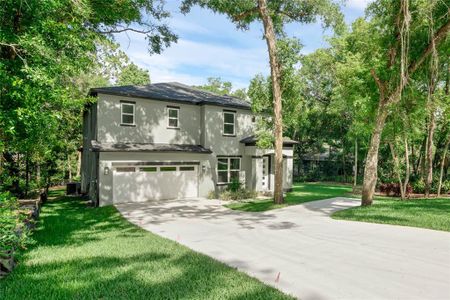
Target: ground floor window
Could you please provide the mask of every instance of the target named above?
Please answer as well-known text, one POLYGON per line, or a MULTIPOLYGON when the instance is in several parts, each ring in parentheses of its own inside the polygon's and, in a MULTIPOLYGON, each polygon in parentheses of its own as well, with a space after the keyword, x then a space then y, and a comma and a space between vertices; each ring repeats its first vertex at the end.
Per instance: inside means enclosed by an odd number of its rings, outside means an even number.
POLYGON ((239 179, 240 165, 241 162, 239 157, 231 157, 229 158, 218 158, 218 164, 217 168, 218 178, 218 183, 229 183, 235 178, 239 179))

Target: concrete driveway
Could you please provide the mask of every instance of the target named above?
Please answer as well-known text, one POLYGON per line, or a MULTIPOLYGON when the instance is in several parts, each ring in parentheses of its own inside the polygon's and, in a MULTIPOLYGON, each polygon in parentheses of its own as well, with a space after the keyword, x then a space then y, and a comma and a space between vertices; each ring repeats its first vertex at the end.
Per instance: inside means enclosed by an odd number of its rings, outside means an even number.
POLYGON ((201 199, 151 202, 138 204, 122 204, 117 206, 120 212, 133 223, 159 235, 176 241, 194 250, 213 257, 287 293, 305 300, 312 299, 450 299, 450 233, 416 228, 334 220, 329 217, 331 212, 360 204, 355 199, 333 198, 261 213, 249 213, 233 211, 223 207, 219 201, 201 199))

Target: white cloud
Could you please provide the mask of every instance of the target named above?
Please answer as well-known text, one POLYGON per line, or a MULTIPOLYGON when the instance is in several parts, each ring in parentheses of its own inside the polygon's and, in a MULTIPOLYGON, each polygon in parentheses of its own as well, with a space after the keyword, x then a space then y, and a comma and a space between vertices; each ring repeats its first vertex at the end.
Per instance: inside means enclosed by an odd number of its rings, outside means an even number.
POLYGON ((159 82, 176 81, 188 84, 204 84, 208 76, 220 77, 225 80, 231 81, 236 88, 247 87, 251 78, 258 73, 268 74, 268 63, 265 45, 263 41, 249 48, 236 48, 231 46, 218 45, 205 42, 198 42, 185 39, 179 39, 178 43, 174 44, 159 55, 154 55, 150 56, 147 52, 147 45, 145 40, 140 35, 134 34, 129 34, 129 38, 119 35, 118 40, 121 44, 123 49, 134 62, 140 66, 149 70, 151 75, 152 82, 159 82))
POLYGON ((172 18, 169 23, 169 28, 173 29, 176 33, 184 33, 205 34, 211 34, 211 31, 203 26, 200 26, 202 25, 187 21, 185 19, 179 18, 172 18))
POLYGON ((374 0, 348 0, 346 6, 350 8, 361 10, 363 11, 367 7, 369 3, 373 1, 374 0))

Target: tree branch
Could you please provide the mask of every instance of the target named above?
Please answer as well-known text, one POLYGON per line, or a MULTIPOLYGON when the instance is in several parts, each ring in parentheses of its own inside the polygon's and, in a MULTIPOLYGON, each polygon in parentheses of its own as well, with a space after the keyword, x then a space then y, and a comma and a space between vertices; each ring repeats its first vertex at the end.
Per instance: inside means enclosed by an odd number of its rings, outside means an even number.
POLYGON ((390 69, 394 65, 396 56, 397 56, 397 50, 400 39, 400 25, 402 13, 402 9, 399 9, 399 11, 395 19, 395 28, 396 28, 394 36, 395 36, 394 40, 395 40, 391 46, 388 51, 388 68, 390 69))
POLYGON ((380 92, 380 98, 383 99, 385 98, 385 85, 383 81, 378 77, 374 69, 371 69, 370 72, 375 81, 376 84, 380 92))
POLYGON ((240 21, 241 21, 247 17, 253 14, 258 13, 258 7, 254 7, 254 8, 247 10, 241 13, 234 16, 232 16, 232 19, 237 22, 240 21))
MULTIPOLYGON (((410 64, 408 68, 408 73, 410 74, 414 73, 427 57, 433 50, 433 45, 437 46, 447 35, 450 31, 450 20, 448 20, 435 34, 430 42, 419 57, 419 58, 410 64)), ((449 12, 450 14, 450 9, 449 12)))
POLYGON ((282 10, 280 10, 276 11, 280 14, 285 16, 293 20, 299 19, 300 17, 300 19, 306 16, 306 14, 305 13, 297 14, 292 14, 289 12, 282 10))
POLYGON ((132 28, 125 28, 121 29, 114 29, 103 31, 95 31, 98 33, 102 34, 106 34, 119 33, 126 32, 130 31, 142 34, 147 34, 152 32, 154 30, 140 30, 132 28))
POLYGON ((11 55, 10 59, 14 59, 14 56, 15 55, 20 58, 23 62, 25 66, 27 66, 27 62, 26 61, 20 54, 20 50, 18 48, 19 45, 17 44, 11 44, 0 42, 0 46, 4 46, 10 48, 10 50, 12 50, 13 55, 11 55))

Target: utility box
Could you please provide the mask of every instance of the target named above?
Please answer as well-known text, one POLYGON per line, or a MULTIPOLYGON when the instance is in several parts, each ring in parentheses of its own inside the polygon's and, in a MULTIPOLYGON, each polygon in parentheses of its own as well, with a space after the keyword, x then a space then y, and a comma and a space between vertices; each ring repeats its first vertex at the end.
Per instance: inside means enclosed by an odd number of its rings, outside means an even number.
POLYGON ((71 182, 66 184, 66 195, 79 195, 81 190, 81 184, 78 182, 71 182))

